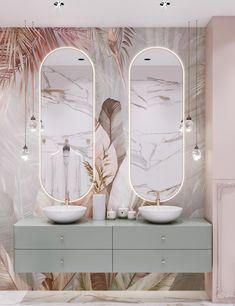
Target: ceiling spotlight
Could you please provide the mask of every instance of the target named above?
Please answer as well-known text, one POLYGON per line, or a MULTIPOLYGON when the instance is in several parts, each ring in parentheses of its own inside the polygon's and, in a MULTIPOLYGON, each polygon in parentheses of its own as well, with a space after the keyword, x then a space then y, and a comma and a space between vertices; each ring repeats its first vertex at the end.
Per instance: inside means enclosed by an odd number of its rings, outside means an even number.
POLYGON ((170 6, 171 3, 168 1, 161 1, 160 4, 161 7, 166 7, 170 6))
POLYGON ((55 3, 54 1, 54 6, 59 7, 60 7, 64 6, 64 2, 60 1, 56 1, 55 3))
POLYGON ((152 59, 150 58, 144 58, 145 61, 150 61, 152 59))

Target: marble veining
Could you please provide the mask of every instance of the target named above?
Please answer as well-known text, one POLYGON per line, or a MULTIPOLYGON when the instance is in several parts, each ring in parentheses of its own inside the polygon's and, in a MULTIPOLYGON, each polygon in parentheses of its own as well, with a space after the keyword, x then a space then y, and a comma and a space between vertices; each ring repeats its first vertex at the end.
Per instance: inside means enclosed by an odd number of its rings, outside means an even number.
MULTIPOLYGON (((170 291, 166 292, 162 291, 158 292, 121 292, 123 293, 115 292, 90 292, 92 291, 82 292, 73 291, 67 292, 41 292, 37 291, 29 292, 26 291, 22 292, 9 292, 0 292, 0 305, 39 305, 43 306, 50 305, 59 305, 63 306, 70 304, 74 305, 101 306, 115 306, 113 305, 127 306, 132 304, 146 306, 150 306, 154 305, 159 306, 164 306, 168 305, 173 306, 211 306, 218 305, 209 302, 206 294, 202 291, 197 292, 193 291, 170 291)), ((226 305, 231 306, 235 304, 219 304, 222 306, 226 305)))
MULTIPOLYGON (((137 66, 133 65, 133 78, 131 72, 130 121, 130 169, 131 181, 136 192, 145 199, 154 201, 156 198, 154 191, 161 191, 161 199, 166 200, 177 192, 181 185, 183 178, 183 135, 179 130, 180 122, 183 116, 183 89, 182 68, 180 65, 176 66, 166 66, 161 66, 137 66), (141 79, 142 74, 147 77, 141 79)), ((156 57, 160 55, 156 48, 156 57)))
POLYGON ((66 62, 64 66, 54 66, 42 65, 41 99, 42 103, 42 119, 44 127, 44 131, 42 135, 42 151, 41 156, 42 160, 41 167, 42 183, 46 191, 54 197, 63 201, 68 193, 69 199, 73 201, 83 196, 89 189, 91 185, 89 177, 84 165, 85 161, 92 164, 93 150, 92 151, 93 135, 92 129, 93 125, 92 96, 92 76, 89 75, 89 67, 86 75, 81 75, 80 66, 66 66, 66 62), (62 148, 68 139, 71 150, 70 149, 68 168, 64 169, 62 148), (64 178, 66 169, 67 176, 64 178))
POLYGON ((189 292, 185 291, 161 291, 157 292, 149 291, 151 292, 143 291, 145 292, 131 291, 117 292, 113 291, 111 292, 101 291, 97 292, 91 291, 74 291, 58 292, 60 291, 52 292, 32 291, 14 292, 16 291, 8 292, 0 292, 1 302, 8 302, 28 304, 31 303, 42 303, 46 302, 51 303, 93 303, 105 302, 110 303, 114 302, 125 303, 143 303, 160 302, 181 302, 186 301, 190 303, 204 301, 209 300, 205 292, 201 291, 196 292, 194 291, 189 292))

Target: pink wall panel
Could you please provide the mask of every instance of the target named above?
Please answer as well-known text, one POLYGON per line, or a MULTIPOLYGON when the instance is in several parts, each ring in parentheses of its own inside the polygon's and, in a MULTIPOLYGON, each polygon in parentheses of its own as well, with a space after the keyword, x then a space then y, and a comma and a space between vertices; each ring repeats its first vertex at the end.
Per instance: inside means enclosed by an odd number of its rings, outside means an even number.
POLYGON ((234 241, 235 227, 234 219, 235 213, 235 105, 235 17, 214 17, 207 27, 206 32, 206 182, 207 186, 206 191, 206 202, 205 213, 207 218, 213 222, 213 275, 207 275, 206 280, 206 287, 215 302, 235 302, 235 239, 234 241))
POLYGON ((212 77, 213 73, 213 64, 212 66, 213 60, 213 38, 212 40, 213 34, 213 28, 211 22, 206 29, 206 107, 205 111, 206 123, 206 131, 205 136, 206 148, 205 153, 206 163, 205 167, 206 173, 206 198, 205 215, 208 220, 212 222, 212 186, 211 182, 212 176, 212 141, 213 111, 213 94, 212 90, 213 86, 213 81, 212 77))
POLYGON ((212 70, 213 82, 212 96, 213 100, 213 145, 213 178, 218 179, 235 179, 235 17, 217 17, 212 19, 212 23, 213 29, 212 33, 213 47, 212 70))

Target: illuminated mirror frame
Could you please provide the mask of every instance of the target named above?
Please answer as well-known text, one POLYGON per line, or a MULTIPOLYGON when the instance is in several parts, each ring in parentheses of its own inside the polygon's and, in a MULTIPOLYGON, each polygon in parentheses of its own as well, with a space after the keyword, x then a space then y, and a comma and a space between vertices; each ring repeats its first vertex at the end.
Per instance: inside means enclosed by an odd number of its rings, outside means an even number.
MULTIPOLYGON (((130 64, 129 68, 129 72, 128 79, 129 77, 128 92, 128 108, 129 116, 128 114, 129 120, 129 132, 128 139, 129 143, 128 152, 128 160, 129 158, 128 165, 129 163, 128 172, 130 185, 136 196, 140 198, 144 201, 151 203, 156 204, 156 201, 149 200, 144 198, 137 193, 131 181, 131 113, 130 115, 131 109, 131 70, 134 62, 139 55, 144 52, 151 49, 160 49, 169 52, 175 56, 179 62, 179 63, 181 65, 182 73, 182 118, 184 121, 185 115, 185 70, 183 62, 177 54, 171 50, 167 48, 159 46, 152 46, 154 47, 150 47, 143 49, 135 55, 130 64)), ((183 160, 183 166, 182 181, 180 186, 177 190, 172 196, 168 198, 163 200, 161 198, 161 202, 166 202, 170 200, 176 196, 181 190, 183 186, 185 178, 185 127, 183 124, 183 133, 182 131, 183 139, 183 144, 182 146, 183 152, 182 156, 183 160)), ((180 121, 179 124, 180 126, 180 121)))
MULTIPOLYGON (((88 55, 83 51, 77 48, 68 46, 64 46, 66 47, 61 47, 54 49, 45 56, 41 64, 40 63, 39 74, 39 123, 41 122, 42 118, 41 109, 42 105, 41 86, 41 81, 42 75, 41 73, 42 67, 46 59, 52 54, 58 50, 65 49, 72 49, 77 51, 83 54, 88 60, 92 67, 92 120, 92 142, 93 140, 92 149, 92 156, 93 178, 93 182, 92 182, 90 187, 86 193, 81 197, 79 198, 74 200, 70 200, 69 203, 77 202, 77 201, 81 200, 86 197, 88 193, 92 190, 93 186, 93 183, 95 179, 95 70, 94 65, 92 61, 88 55)), ((42 189, 48 197, 55 201, 60 203, 64 202, 64 201, 57 199, 52 196, 47 192, 42 183, 41 173, 42 159, 42 146, 41 139, 42 133, 41 128, 41 124, 39 124, 39 157, 39 178, 40 184, 42 189)))

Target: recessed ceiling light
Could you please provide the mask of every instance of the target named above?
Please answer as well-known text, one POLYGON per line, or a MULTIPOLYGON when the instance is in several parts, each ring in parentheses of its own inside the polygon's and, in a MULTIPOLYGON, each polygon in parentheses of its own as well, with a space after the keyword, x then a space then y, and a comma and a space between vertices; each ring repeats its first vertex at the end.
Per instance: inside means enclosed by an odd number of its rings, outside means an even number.
POLYGON ((84 61, 86 59, 82 58, 78 58, 79 61, 84 61))
POLYGON ((170 6, 171 3, 168 1, 161 1, 160 4, 161 7, 166 7, 170 6))
POLYGON ((55 3, 54 1, 54 6, 59 7, 60 7, 64 6, 64 2, 60 1, 56 1, 55 3))
POLYGON ((144 58, 145 61, 150 61, 152 59, 150 58, 144 58))

